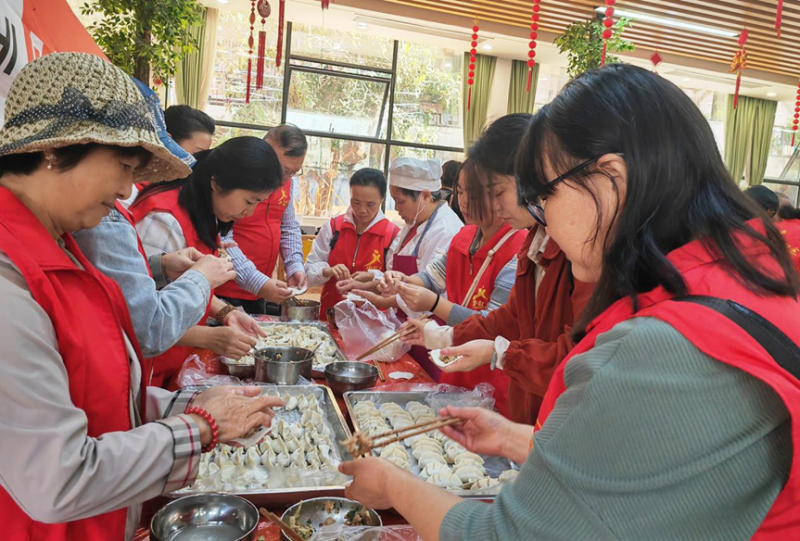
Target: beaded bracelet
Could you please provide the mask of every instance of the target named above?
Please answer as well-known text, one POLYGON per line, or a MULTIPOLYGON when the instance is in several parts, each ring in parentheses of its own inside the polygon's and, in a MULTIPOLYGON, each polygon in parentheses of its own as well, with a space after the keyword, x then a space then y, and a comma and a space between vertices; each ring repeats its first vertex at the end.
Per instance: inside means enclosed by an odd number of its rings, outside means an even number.
POLYGON ((233 305, 228 304, 218 311, 214 318, 218 322, 223 325, 225 317, 236 309, 233 305))
POLYGON ((210 426, 212 433, 212 439, 210 443, 202 447, 201 451, 204 453, 208 452, 215 448, 219 441, 219 432, 217 423, 212 415, 204 409, 197 407, 187 407, 184 412, 186 414, 194 414, 203 418, 210 426))

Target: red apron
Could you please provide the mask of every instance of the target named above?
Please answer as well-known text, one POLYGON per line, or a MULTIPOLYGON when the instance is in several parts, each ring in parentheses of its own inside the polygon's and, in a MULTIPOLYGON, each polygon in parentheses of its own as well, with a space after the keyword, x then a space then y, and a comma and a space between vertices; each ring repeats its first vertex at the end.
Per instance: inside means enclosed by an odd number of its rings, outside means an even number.
MULTIPOLYGON (((630 299, 623 299, 615 303, 593 321, 587 330, 588 334, 572 351, 570 355, 556 370, 541 408, 536 428, 540 429, 553 409, 560 395, 565 392, 564 369, 571 358, 592 349, 598 336, 625 320, 635 317, 655 317, 671 325, 700 350, 714 359, 744 371, 770 386, 782 399, 791 417, 793 444, 793 459, 789 479, 753 538, 761 540, 772 539, 779 540, 800 539, 800 421, 800 381, 787 372, 744 330, 724 316, 709 308, 686 302, 671 302, 671 295, 660 287, 638 297, 641 309, 634 314, 630 299)), ((681 273, 688 287, 688 294, 729 299, 746 307, 772 323, 796 343, 800 343, 800 320, 797 316, 799 306, 796 300, 783 297, 764 297, 750 291, 728 272, 724 264, 695 241, 670 253, 668 258, 681 273)), ((778 275, 783 273, 769 256, 764 246, 742 236, 741 243, 747 259, 759 261, 764 268, 778 275)), ((783 222, 780 226, 786 236, 793 254, 800 245, 800 224, 783 222)), ((754 227, 763 232, 759 222, 751 222, 754 227)))
MULTIPOLYGON (((510 260, 516 256, 525 240, 528 231, 519 231, 513 235, 497 249, 479 280, 469 300, 465 298, 489 254, 512 229, 510 225, 505 224, 471 258, 470 249, 479 230, 478 226, 473 225, 464 227, 452 240, 447 254, 447 297, 452 303, 463 305, 472 310, 486 310, 498 276, 500 272, 510 260)), ((508 416, 507 398, 510 378, 500 369, 491 370, 490 365, 484 365, 470 372, 441 373, 439 382, 451 385, 472 389, 481 382, 489 382, 495 389, 496 407, 504 416, 508 416)))
MULTIPOLYGON (((273 275, 280 250, 281 226, 284 213, 291 201, 291 194, 292 182, 288 178, 280 188, 274 191, 267 200, 257 205, 253 215, 236 221, 233 227, 233 237, 237 245, 248 258, 252 261, 259 271, 269 277, 273 275)), ((233 280, 217 289, 217 295, 227 297, 251 301, 261 298, 240 288, 233 280)))
MULTIPOLYGON (((124 298, 117 284, 95 269, 84 256, 69 233, 62 237, 69 252, 80 262, 84 270, 78 269, 57 244, 36 217, 7 189, 0 187, 0 248, 20 271, 34 299, 47 314, 54 328, 60 354, 68 375, 70 396, 74 405, 85 412, 88 425, 88 436, 96 438, 110 432, 125 431, 132 429, 129 411, 130 389, 130 361, 123 337, 123 331, 134 346, 139 360, 141 355, 124 298)), ((127 510, 122 509, 82 520, 59 524, 45 524, 37 522, 26 514, 4 489, 0 488, 0 522, 5 540, 71 541, 76 540, 101 541, 124 538, 127 510)), ((141 411, 144 416, 148 369, 142 366, 141 411)))
MULTIPOLYGON (((385 271, 385 256, 391 244, 394 240, 399 230, 392 222, 385 218, 375 224, 359 236, 353 224, 344 220, 344 214, 330 220, 333 235, 331 249, 328 259, 328 264, 331 268, 339 264, 346 265, 351 273, 362 271, 375 270, 385 271)), ((327 316, 327 309, 333 307, 343 299, 337 290, 335 280, 331 279, 324 286, 321 297, 320 320, 325 320, 327 316)))
MULTIPOLYGON (((148 195, 139 199, 129 208, 137 224, 141 222, 147 215, 153 212, 166 212, 172 215, 178 222, 186 239, 187 247, 193 247, 203 254, 218 256, 218 249, 211 250, 198 236, 187 211, 179 204, 178 199, 180 188, 148 195)), ((177 375, 187 357, 192 354, 193 347, 176 345, 157 357, 153 357, 153 375, 151 385, 161 387, 169 386, 171 378, 177 375)), ((210 312, 211 302, 215 293, 212 289, 206 312, 197 325, 204 325, 210 312)))

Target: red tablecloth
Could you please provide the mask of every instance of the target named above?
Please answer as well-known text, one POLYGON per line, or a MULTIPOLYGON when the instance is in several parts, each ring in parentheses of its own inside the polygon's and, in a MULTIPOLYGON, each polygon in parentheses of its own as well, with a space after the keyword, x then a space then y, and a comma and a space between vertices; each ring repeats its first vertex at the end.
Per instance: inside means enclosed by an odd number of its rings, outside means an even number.
MULTIPOLYGON (((426 372, 410 355, 407 354, 394 363, 380 363, 386 378, 385 382, 378 380, 376 388, 406 384, 433 384, 437 383, 426 372), (388 376, 395 372, 408 372, 414 376, 409 380, 395 380, 388 376)), ((163 498, 157 498, 145 504, 140 527, 135 536, 133 541, 149 541, 149 522, 156 511, 170 500, 163 498)), ((203 364, 208 375, 226 374, 227 370, 219 360, 219 356, 208 350, 196 350, 195 354, 203 364)), ((256 539, 260 536, 264 536, 265 541, 280 541, 280 533, 277 527, 263 518, 259 524, 256 539)), ((399 516, 392 513, 380 512, 384 525, 406 524, 404 520, 399 516)), ((352 425, 341 397, 337 397, 339 406, 348 422, 352 425)), ((342 341, 340 334, 332 329, 332 334, 341 347, 342 341)), ((269 508, 280 517, 286 508, 269 508)), ((184 367, 184 370, 193 366, 190 360, 184 367)), ((324 385, 326 380, 322 379, 314 382, 324 385)))

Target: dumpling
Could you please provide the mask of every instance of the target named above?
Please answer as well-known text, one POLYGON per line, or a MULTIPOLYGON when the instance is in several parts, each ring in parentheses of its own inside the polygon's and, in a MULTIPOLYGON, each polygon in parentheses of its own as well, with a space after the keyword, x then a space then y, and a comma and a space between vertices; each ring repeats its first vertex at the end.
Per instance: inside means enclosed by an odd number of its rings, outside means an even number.
POLYGON ((290 455, 285 452, 282 452, 277 455, 276 464, 281 467, 286 467, 291 463, 291 459, 290 455))
POLYGON ((285 442, 281 439, 275 439, 277 440, 272 440, 271 445, 272 450, 277 454, 284 452, 288 450, 285 442))
POLYGON ((308 423, 310 423, 315 427, 319 428, 323 426, 323 420, 322 416, 318 413, 314 411, 307 411, 302 414, 300 421, 306 428, 308 423))
POLYGON ((261 464, 261 456, 258 452, 258 447, 249 447, 245 455, 244 465, 249 466, 256 466, 261 464))
POLYGON ((296 397, 287 394, 283 397, 285 402, 284 409, 287 411, 292 411, 296 409, 298 405, 298 401, 296 397))
POLYGON ((331 451, 331 447, 328 445, 324 444, 320 444, 317 449, 317 451, 321 459, 325 459, 326 458, 330 460, 332 458, 331 451))
POLYGON ((386 460, 399 467, 406 470, 410 470, 410 464, 407 459, 396 456, 386 457, 386 460))
POLYGON ((418 459, 418 463, 420 468, 424 468, 428 466, 431 462, 437 462, 441 464, 446 465, 446 461, 443 456, 434 452, 428 451, 421 455, 418 459))
POLYGON ((453 474, 444 472, 442 473, 438 473, 429 477, 426 481, 440 487, 445 488, 453 489, 454 488, 461 488, 462 484, 459 478, 453 474))
POLYGON ((500 474, 499 479, 499 483, 505 483, 512 482, 516 479, 520 472, 516 470, 506 470, 500 474))
POLYGON ((448 463, 453 464, 457 456, 466 452, 466 448, 455 442, 447 442, 451 445, 445 445, 445 456, 448 463))
POLYGON ((271 450, 271 440, 265 440, 258 445, 258 448, 262 456, 264 454, 271 450))
POLYGON ((282 418, 279 422, 279 426, 280 436, 285 440, 289 440, 292 436, 292 425, 288 424, 282 418))
POLYGON ((413 456, 419 460, 422 455, 426 452, 430 452, 435 453, 441 455, 441 450, 436 447, 426 443, 422 443, 422 444, 414 446, 412 452, 413 456))
POLYGON ((408 454, 402 446, 388 446, 382 450, 380 454, 381 458, 397 457, 402 458, 408 461, 408 454))
POLYGON ((265 466, 277 466, 277 454, 269 447, 268 451, 261 456, 261 464, 265 466))
POLYGON ((291 431, 291 436, 298 440, 302 438, 305 432, 304 428, 300 423, 296 423, 291 426, 290 433, 291 431))
POLYGON ((485 471, 482 466, 480 466, 473 464, 467 464, 455 468, 454 473, 464 483, 471 483, 486 476, 485 471))
POLYGON ((315 449, 307 452, 305 457, 308 464, 317 468, 321 465, 321 462, 318 454, 315 449))
POLYGON ((290 457, 292 466, 302 468, 306 465, 305 459, 305 455, 303 451, 298 449, 292 453, 290 457))
POLYGON ((285 440, 285 445, 288 452, 293 453, 298 450, 302 448, 301 444, 296 439, 292 438, 286 441, 285 440))
POLYGON ((467 451, 461 453, 456 456, 454 462, 456 466, 460 466, 465 464, 470 463, 481 465, 485 464, 483 458, 476 454, 467 451))
POLYGON ((452 473, 448 466, 437 462, 432 462, 420 471, 420 477, 426 480, 433 475, 440 473, 452 473))
POLYGON ((489 477, 485 477, 475 481, 470 487, 470 490, 473 491, 481 490, 491 488, 499 485, 500 484, 499 480, 494 478, 489 477))
POLYGON ((432 446, 438 449, 441 454, 443 448, 442 444, 434 439, 428 436, 423 434, 415 438, 412 444, 412 448, 416 448, 417 446, 422 445, 432 446))
POLYGON ((220 468, 216 463, 212 462, 210 464, 209 462, 207 469, 205 473, 205 477, 209 478, 213 476, 219 472, 220 468))

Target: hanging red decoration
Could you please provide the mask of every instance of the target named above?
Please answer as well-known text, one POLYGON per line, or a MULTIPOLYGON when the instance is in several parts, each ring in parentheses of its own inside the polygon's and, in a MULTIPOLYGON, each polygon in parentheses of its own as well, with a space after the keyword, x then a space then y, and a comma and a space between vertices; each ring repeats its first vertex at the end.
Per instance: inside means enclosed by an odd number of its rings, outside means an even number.
POLYGON ((661 56, 658 51, 656 51, 650 56, 650 60, 653 65, 653 71, 656 71, 657 66, 661 63, 662 63, 663 60, 661 56))
POLYGON ((256 90, 262 89, 264 84, 264 79, 266 39, 266 33, 265 28, 266 20, 271 14, 271 7, 268 0, 258 0, 257 7, 258 14, 261 18, 261 29, 259 32, 258 51, 257 58, 256 90))
POLYGON ((278 34, 277 46, 276 55, 276 66, 280 68, 282 61, 283 37, 284 29, 285 7, 285 0, 280 0, 279 9, 278 34))
POLYGON ((745 44, 749 36, 748 29, 744 28, 741 33, 738 41, 739 49, 735 54, 731 63, 730 73, 737 73, 734 96, 733 108, 736 109, 738 105, 738 100, 741 82, 741 72, 747 68, 747 52, 745 48, 745 44))
POLYGON ((256 0, 251 0, 251 12, 249 20, 250 22, 250 33, 248 43, 249 48, 248 59, 247 77, 246 96, 245 103, 250 104, 252 69, 252 59, 254 43, 254 30, 256 18, 255 11, 256 13, 256 0))
POLYGON ((798 124, 800 124, 800 82, 798 82, 798 87, 795 106, 793 123, 792 130, 792 139, 791 146, 794 147, 795 143, 795 137, 797 133, 798 128, 798 124))
POLYGON ((604 66, 606 57, 608 41, 612 36, 613 32, 612 28, 614 24, 613 18, 614 12, 614 5, 616 0, 605 0, 607 7, 605 11, 605 18, 603 21, 603 25, 605 28, 602 34, 603 43, 603 47, 601 61, 601 66, 604 66))
POLYGON ((330 9, 329 8, 331 1, 332 0, 321 0, 321 5, 323 10, 328 9, 330 9))
POLYGON ((780 37, 781 33, 782 12, 783 10, 783 0, 778 0, 777 7, 775 26, 776 32, 778 37, 780 37))
POLYGON ((476 15, 474 22, 470 54, 470 60, 467 83, 468 85, 468 97, 467 110, 469 111, 471 107, 472 88, 474 83, 476 65, 477 57, 476 59, 478 42, 479 22, 476 15))
POLYGON ((529 72, 527 82, 527 91, 530 92, 532 85, 532 75, 535 64, 536 49, 536 40, 538 37, 538 32, 539 26, 538 22, 540 17, 539 13, 541 0, 533 0, 531 23, 530 27, 531 31, 527 64, 529 68, 529 72))

